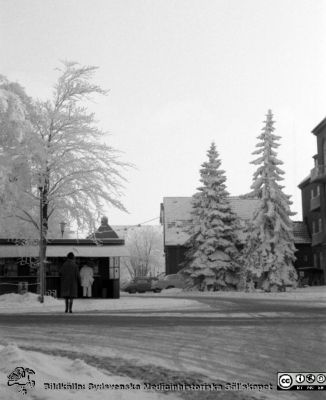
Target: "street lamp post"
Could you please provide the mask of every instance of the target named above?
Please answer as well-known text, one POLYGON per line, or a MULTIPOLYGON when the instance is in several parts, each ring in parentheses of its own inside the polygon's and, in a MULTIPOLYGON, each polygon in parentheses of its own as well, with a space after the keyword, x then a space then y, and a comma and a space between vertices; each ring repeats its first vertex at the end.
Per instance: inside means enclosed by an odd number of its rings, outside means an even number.
POLYGON ((44 250, 43 229, 43 197, 44 181, 43 176, 39 176, 39 187, 38 187, 40 194, 40 233, 39 254, 39 268, 40 290, 40 294, 39 299, 40 303, 44 303, 45 283, 45 279, 44 258, 44 250))
POLYGON ((62 239, 64 234, 65 228, 66 223, 63 221, 59 223, 60 225, 61 233, 62 237, 62 239))

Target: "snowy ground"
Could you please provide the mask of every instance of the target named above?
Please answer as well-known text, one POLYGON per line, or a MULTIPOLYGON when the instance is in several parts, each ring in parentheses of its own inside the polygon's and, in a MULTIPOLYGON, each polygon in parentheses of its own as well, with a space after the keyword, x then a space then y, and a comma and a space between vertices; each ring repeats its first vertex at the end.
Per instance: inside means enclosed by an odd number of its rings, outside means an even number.
MULTIPOLYGON (((312 301, 316 307, 321 306, 325 306, 326 300, 326 286, 315 286, 278 293, 266 293, 258 291, 250 293, 229 291, 230 292, 212 292, 184 291, 180 289, 174 289, 164 290, 160 293, 154 294, 151 292, 135 295, 131 295, 121 291, 121 299, 75 299, 73 308, 75 312, 100 310, 113 311, 139 310, 140 311, 157 311, 161 310, 172 311, 188 309, 204 309, 208 306, 193 300, 184 299, 184 297, 199 297, 208 298, 215 297, 217 298, 222 297, 250 299, 264 299, 273 301, 288 300, 307 302, 308 305, 312 301), (177 298, 169 298, 171 296, 177 298)), ((0 295, 0 313, 51 312, 62 312, 65 302, 61 299, 56 299, 50 296, 45 296, 43 305, 38 300, 37 294, 29 293, 22 295, 12 293, 10 294, 0 295)))
MULTIPOLYGON (((79 398, 80 399, 99 400, 105 398, 109 398, 115 400, 129 400, 147 399, 160 400, 172 398, 171 396, 144 390, 142 383, 134 379, 130 380, 125 377, 111 375, 89 365, 83 361, 78 359, 73 360, 63 357, 57 357, 35 352, 21 350, 14 343, 7 346, 0 346, 0 398, 4 400, 31 399, 47 400, 58 399, 70 400, 79 398), (14 371, 17 366, 31 369, 35 373, 30 375, 30 380, 35 382, 34 387, 16 384, 9 386, 7 385, 8 377, 7 379, 8 371, 14 371), (69 390, 62 385, 74 385, 74 388, 69 390), (26 396, 20 391, 25 387, 27 391, 26 396), (120 385, 117 390, 115 385, 120 385)), ((28 380, 22 379, 17 382, 23 383, 28 380)))
MULTIPOLYGON (((144 297, 131 297, 123 296, 119 299, 78 299, 74 300, 73 308, 73 312, 95 311, 116 311, 139 310, 144 311, 197 309, 204 309, 208 307, 196 301, 185 299, 171 299, 167 298, 156 301, 152 299, 144 297)), ((31 293, 27 293, 22 295, 11 293, 0 296, 0 313, 6 313, 47 312, 62 312, 64 309, 64 300, 60 299, 56 299, 50 296, 45 296, 43 305, 38 300, 38 295, 31 293)))
MULTIPOLYGON (((159 294, 121 294, 121 299, 109 300, 75 300, 74 312, 64 324, 51 323, 38 324, 48 312, 48 319, 64 317, 64 301, 46 297, 44 305, 39 303, 33 294, 19 295, 13 294, 0 296, 0 313, 4 319, 17 313, 17 324, 1 324, 0 329, 0 399, 22 399, 16 388, 7 386, 7 375, 19 365, 35 370, 35 389, 29 389, 25 398, 38 400, 69 399, 178 399, 183 394, 175 393, 165 394, 143 390, 145 379, 172 382, 199 376, 218 382, 235 381, 264 383, 275 382, 276 370, 318 370, 324 363, 325 323, 320 305, 326 306, 326 287, 312 287, 284 293, 184 292, 176 289, 166 290, 159 294), (315 317, 306 312, 300 317, 308 319, 295 322, 277 321, 277 315, 271 312, 256 314, 243 312, 235 314, 226 313, 227 309, 210 310, 207 305, 179 296, 221 297, 221 307, 227 307, 230 298, 269 300, 274 304, 283 300, 310 304, 318 310, 315 317), (141 389, 125 390, 101 389, 97 391, 86 388, 77 390, 45 390, 44 382, 116 384, 141 384, 141 389), (96 318, 112 315, 133 315, 133 323, 119 325, 109 321, 107 325, 92 325, 95 317, 86 324, 72 324, 75 319, 94 310, 102 311, 96 318), (148 315, 166 317, 172 316, 180 318, 180 323, 170 324, 163 322, 146 326, 136 323, 137 319, 148 315), (21 321, 24 313, 35 317, 36 323, 25 325, 21 321), (202 324, 188 324, 188 319, 201 316, 202 324), (204 322, 206 318, 222 319, 218 324, 204 322), (243 322, 233 324, 228 322, 237 318, 243 322), (267 321, 256 325, 255 320, 267 321), (276 323, 267 322, 276 318, 276 323), (178 298, 166 298, 172 295, 178 298)), ((234 393, 234 397, 223 397, 229 395, 226 391, 217 394, 207 392, 207 399, 251 399, 251 394, 258 399, 320 399, 315 392, 311 398, 301 394, 271 392, 255 393, 234 393)), ((194 391, 192 397, 182 397, 198 400, 194 391)))
MULTIPOLYGON (((316 305, 319 303, 325 305, 326 299, 326 286, 315 286, 311 287, 293 289, 289 289, 285 292, 279 292, 267 293, 260 290, 252 292, 220 291, 210 292, 202 292, 193 290, 187 291, 180 289, 172 289, 164 290, 160 293, 156 293, 155 296, 160 297, 172 296, 177 297, 192 297, 196 296, 203 297, 226 297, 235 298, 254 299, 279 300, 308 301, 314 301, 316 305)), ((153 296, 152 292, 147 292, 141 295, 144 296, 153 296)), ((125 293, 121 296, 131 296, 125 293)))
MULTIPOLYGON (((178 398, 177 394, 169 395, 153 392, 144 391, 142 383, 134 379, 131 380, 125 377, 110 375, 95 368, 78 359, 73 360, 35 352, 25 351, 16 346, 14 342, 6 346, 0 346, 0 398, 8 400, 19 398, 22 394, 18 393, 19 385, 7 386, 7 380, 8 371, 12 371, 18 366, 28 367, 37 372, 35 378, 35 388, 27 388, 28 395, 35 399, 45 400, 58 399, 101 399, 108 397, 112 399, 159 399, 178 398), (66 390, 57 390, 45 389, 44 383, 80 383, 86 385, 86 389, 66 390), (134 385, 134 389, 119 390, 109 389, 88 389, 88 383, 102 385, 102 383, 109 385, 117 384, 134 385), (141 389, 135 389, 139 384, 141 389)), ((107 299, 103 300, 83 299, 75 300, 73 309, 75 313, 89 311, 130 311, 134 310, 151 311, 159 311, 197 309, 204 309, 208 307, 195 301, 180 299, 161 299, 157 301, 147 298, 131 298, 123 297, 119 299, 107 299)), ((55 299, 47 295, 43 304, 38 301, 37 294, 27 293, 23 295, 10 294, 0 295, 0 313, 10 314, 17 313, 62 313, 64 308, 64 301, 55 299)))
MULTIPOLYGON (((326 286, 315 286, 279 293, 266 293, 258 291, 253 293, 237 292, 232 291, 228 292, 212 292, 184 291, 180 289, 174 289, 164 290, 160 293, 154 294, 151 292, 135 295, 131 295, 121 291, 121 299, 75 299, 73 308, 73 312, 101 311, 119 311, 123 312, 134 311, 172 311, 174 312, 186 310, 204 311, 210 308, 206 305, 183 297, 194 297, 192 296, 207 298, 217 298, 221 297, 225 298, 262 299, 274 301, 288 300, 298 302, 305 302, 308 306, 313 302, 314 307, 324 307, 326 304, 326 286), (169 298, 171 296, 176 298, 169 298)), ((60 299, 56 299, 50 296, 45 296, 43 305, 38 300, 37 294, 29 293, 22 295, 12 293, 10 294, 0 295, 0 313, 25 313, 35 312, 39 313, 56 312, 62 312, 64 308, 64 300, 60 299)))

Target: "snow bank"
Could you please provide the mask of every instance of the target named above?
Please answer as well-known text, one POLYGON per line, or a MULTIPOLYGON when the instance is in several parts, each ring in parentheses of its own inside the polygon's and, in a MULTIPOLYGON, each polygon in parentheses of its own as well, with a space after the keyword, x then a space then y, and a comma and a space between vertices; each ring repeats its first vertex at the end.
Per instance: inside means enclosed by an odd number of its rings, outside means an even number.
MULTIPOLYGON (((184 291, 181 289, 170 289, 162 290, 162 292, 155 294, 155 296, 162 297, 168 296, 185 297, 220 297, 261 299, 272 300, 279 300, 284 299, 284 300, 307 301, 319 301, 323 302, 326 301, 326 286, 315 286, 305 288, 289 289, 285 292, 273 292, 267 293, 263 291, 259 290, 252 292, 223 291, 209 292, 203 292, 196 290, 184 291)), ((148 295, 153 296, 153 294, 145 294, 148 295)))
POLYGON ((26 385, 27 394, 25 398, 32 398, 46 400, 66 399, 65 400, 77 399, 99 400, 105 398, 109 398, 115 400, 126 400, 149 399, 158 400, 178 398, 175 394, 171 395, 166 395, 159 393, 145 391, 142 383, 137 380, 119 376, 115 376, 97 369, 78 359, 72 360, 62 357, 56 357, 34 352, 23 351, 14 344, 10 344, 6 346, 0 346, 0 399, 15 400, 22 398, 22 393, 18 393, 18 388, 25 386, 16 385, 7 386, 8 376, 18 367, 28 368, 31 369, 30 380, 35 382, 35 386, 26 385), (108 385, 121 385, 118 389, 108 385), (71 390, 68 387, 64 388, 64 385, 70 385, 71 390))
MULTIPOLYGON (((33 307, 35 302, 38 302, 38 297, 36 294, 28 292, 29 293, 22 294, 22 295, 14 293, 10 293, 6 294, 0 296, 0 307, 6 304, 18 304, 21 306, 27 307, 28 306, 33 307)), ((51 296, 45 296, 44 298, 46 306, 47 305, 57 305, 59 301, 51 296)))
MULTIPOLYGON (((73 312, 94 311, 130 311, 134 310, 145 311, 170 310, 199 309, 206 309, 208 306, 201 304, 197 301, 185 299, 164 299, 160 298, 156 299, 123 296, 121 299, 74 299, 73 312)), ((43 305, 38 300, 38 296, 33 293, 27 293, 22 295, 11 293, 0 296, 0 313, 14 313, 37 312, 63 312, 65 307, 63 299, 56 299, 50 296, 45 296, 43 305)))
MULTIPOLYGON (((326 286, 319 286, 298 289, 279 293, 267 293, 259 291, 250 293, 230 291, 228 292, 214 292, 184 291, 181 289, 172 289, 164 290, 160 293, 146 293, 139 295, 132 295, 121 292, 121 299, 75 299, 73 309, 74 312, 97 311, 164 311, 201 310, 205 311, 209 306, 186 297, 204 297, 239 298, 273 300, 285 300, 300 301, 307 305, 321 306, 325 306, 326 300, 326 286), (171 296, 175 298, 168 298, 171 296)), ((64 300, 60 299, 56 299, 50 296, 45 296, 43 305, 38 300, 38 295, 31 293, 27 293, 22 295, 11 293, 10 294, 0 295, 0 313, 53 312, 63 313, 64 309, 64 300)))

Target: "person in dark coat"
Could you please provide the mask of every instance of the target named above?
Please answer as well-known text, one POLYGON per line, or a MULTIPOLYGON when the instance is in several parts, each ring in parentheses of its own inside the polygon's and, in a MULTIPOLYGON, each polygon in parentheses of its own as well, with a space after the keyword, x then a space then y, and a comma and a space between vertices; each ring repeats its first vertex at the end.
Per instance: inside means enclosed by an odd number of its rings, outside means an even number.
POLYGON ((71 252, 67 254, 67 259, 62 266, 60 271, 61 273, 61 296, 65 298, 65 312, 73 313, 72 312, 73 298, 76 298, 78 293, 78 287, 80 279, 78 266, 75 262, 75 255, 71 252))

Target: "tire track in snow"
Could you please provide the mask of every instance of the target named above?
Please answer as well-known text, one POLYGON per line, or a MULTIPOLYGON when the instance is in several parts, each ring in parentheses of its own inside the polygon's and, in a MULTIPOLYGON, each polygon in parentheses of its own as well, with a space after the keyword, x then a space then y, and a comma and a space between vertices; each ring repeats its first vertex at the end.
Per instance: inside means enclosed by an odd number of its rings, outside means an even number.
MULTIPOLYGON (((282 323, 265 326, 256 325, 232 326, 205 325, 207 321, 203 320, 203 325, 199 326, 186 325, 166 326, 161 323, 157 326, 123 326, 99 325, 95 327, 91 324, 77 325, 60 325, 60 334, 51 326, 29 326, 28 331, 24 331, 21 327, 10 326, 1 328, 2 337, 14 338, 17 344, 43 351, 65 351, 108 365, 120 364, 121 370, 129 373, 134 369, 138 374, 154 378, 156 370, 160 371, 159 376, 184 379, 202 376, 206 379, 212 379, 215 383, 232 382, 270 383, 276 384, 276 371, 289 371, 293 370, 312 371, 321 369, 320 363, 326 358, 325 349, 322 344, 326 342, 325 322, 315 322, 312 329, 310 322, 303 324, 299 320, 296 325, 282 323)), ((282 393, 282 399, 290 398, 305 399, 311 398, 307 393, 282 393)), ((279 393, 255 393, 255 398, 271 398, 279 393)), ((310 393, 312 399, 321 398, 321 393, 310 393)), ((244 397, 248 394, 241 392, 244 397)))

